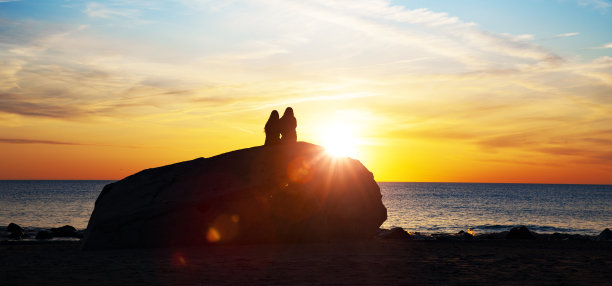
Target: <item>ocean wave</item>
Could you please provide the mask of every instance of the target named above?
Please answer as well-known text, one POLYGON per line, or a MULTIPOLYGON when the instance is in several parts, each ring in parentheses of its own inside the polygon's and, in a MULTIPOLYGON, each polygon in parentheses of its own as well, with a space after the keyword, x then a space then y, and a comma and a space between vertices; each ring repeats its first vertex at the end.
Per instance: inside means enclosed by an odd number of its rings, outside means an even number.
POLYGON ((504 231, 508 231, 513 228, 518 227, 524 226, 531 230, 536 232, 549 233, 556 233, 554 232, 563 233, 576 233, 593 232, 594 230, 582 228, 566 228, 542 225, 522 224, 518 224, 502 225, 497 224, 493 225, 480 225, 471 227, 470 229, 483 231, 487 232, 489 231, 493 232, 504 231))

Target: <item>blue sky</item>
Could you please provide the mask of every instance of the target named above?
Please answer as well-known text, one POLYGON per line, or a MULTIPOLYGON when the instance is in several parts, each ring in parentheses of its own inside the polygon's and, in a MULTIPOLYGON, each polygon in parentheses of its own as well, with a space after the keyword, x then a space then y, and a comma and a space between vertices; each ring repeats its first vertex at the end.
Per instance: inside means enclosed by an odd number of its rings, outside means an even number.
MULTIPOLYGON (((594 51, 585 49, 602 46, 612 41, 612 5, 607 0, 541 0, 516 1, 435 1, 391 1, 390 4, 410 9, 426 9, 436 13, 445 13, 462 21, 474 23, 486 31, 497 33, 506 33, 516 35, 532 35, 534 41, 555 48, 562 52, 582 54, 589 58, 610 54, 605 51, 594 51), (558 35, 577 33, 577 39, 563 41, 558 35)), ((63 1, 59 0, 43 1, 19 0, 21 1, 1 1, 0 17, 20 21, 28 20, 54 24, 79 25, 100 25, 109 27, 124 24, 132 24, 144 21, 171 24, 176 26, 189 25, 192 20, 202 20, 214 23, 230 10, 234 13, 241 10, 247 14, 250 4, 239 1, 223 1, 226 5, 211 4, 211 1, 167 1, 163 4, 146 1, 63 1), (114 23, 109 26, 110 19, 114 23)), ((161 36, 165 35, 163 29, 161 36)), ((258 13, 254 8, 253 13, 258 13)))
POLYGON ((593 47, 599 47, 610 42, 612 35, 612 6, 609 1, 534 0, 512 1, 435 1, 396 1, 392 2, 412 9, 426 7, 433 11, 445 12, 457 17, 464 21, 476 23, 487 31, 498 33, 507 33, 517 35, 533 35, 533 41, 537 43, 551 48, 566 55, 578 54, 588 59, 604 55, 610 55, 610 51, 598 50, 587 50, 593 47), (577 33, 573 38, 559 36, 577 33))

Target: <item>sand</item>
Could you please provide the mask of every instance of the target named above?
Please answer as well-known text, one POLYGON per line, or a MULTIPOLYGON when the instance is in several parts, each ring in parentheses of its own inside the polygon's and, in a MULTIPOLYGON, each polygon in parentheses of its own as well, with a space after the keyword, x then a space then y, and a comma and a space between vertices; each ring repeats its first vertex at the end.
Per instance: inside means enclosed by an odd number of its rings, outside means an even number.
POLYGON ((612 242, 578 241, 519 241, 497 240, 467 241, 401 241, 376 239, 368 241, 309 244, 215 246, 199 248, 80 251, 77 242, 19 243, 0 243, 0 285, 276 285, 314 284, 335 285, 406 285, 411 284, 458 285, 515 285, 519 284, 578 285, 612 285, 612 242))

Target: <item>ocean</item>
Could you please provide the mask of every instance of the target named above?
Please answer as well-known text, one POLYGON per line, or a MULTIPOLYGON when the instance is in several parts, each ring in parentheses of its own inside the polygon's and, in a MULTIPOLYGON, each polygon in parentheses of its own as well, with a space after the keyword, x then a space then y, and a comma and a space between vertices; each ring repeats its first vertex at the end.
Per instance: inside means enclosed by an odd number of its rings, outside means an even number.
MULTIPOLYGON (((498 184, 476 183, 399 183, 379 182, 384 203, 388 210, 388 219, 383 223, 382 228, 401 227, 410 232, 419 232, 423 234, 450 233, 471 229, 478 234, 504 231, 516 226, 525 225, 530 229, 539 233, 564 233, 596 235, 606 228, 612 228, 612 185, 566 185, 544 184, 498 184)), ((86 228, 95 201, 104 186, 113 181, 0 181, 0 226, 5 226, 12 222, 31 230, 71 225, 79 229, 86 228)))

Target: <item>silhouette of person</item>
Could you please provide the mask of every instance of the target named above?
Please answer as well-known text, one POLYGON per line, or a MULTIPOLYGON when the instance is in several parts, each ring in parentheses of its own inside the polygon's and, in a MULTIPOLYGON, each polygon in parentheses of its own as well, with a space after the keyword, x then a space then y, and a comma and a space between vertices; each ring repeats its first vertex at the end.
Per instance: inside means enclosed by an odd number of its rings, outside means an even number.
POLYGON ((292 107, 287 107, 283 115, 280 119, 280 132, 282 136, 281 140, 283 144, 284 143, 289 143, 297 141, 297 135, 296 133, 297 121, 294 115, 292 107))
POLYGON ((266 137, 264 145, 268 145, 279 144, 280 142, 280 128, 281 128, 280 124, 279 115, 278 111, 274 110, 273 110, 270 115, 268 120, 265 125, 264 129, 266 137))

